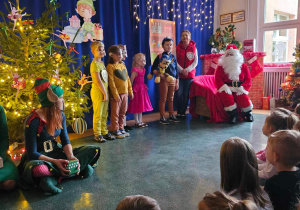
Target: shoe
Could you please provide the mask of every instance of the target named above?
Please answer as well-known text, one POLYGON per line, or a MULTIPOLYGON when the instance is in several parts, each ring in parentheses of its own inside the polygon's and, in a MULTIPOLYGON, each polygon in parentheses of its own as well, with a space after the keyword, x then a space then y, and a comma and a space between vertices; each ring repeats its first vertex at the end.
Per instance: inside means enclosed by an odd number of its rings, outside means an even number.
POLYGON ((126 126, 128 125, 124 126, 125 131, 128 132, 130 131, 128 130, 132 130, 132 127, 130 126, 126 126))
POLYGON ((80 170, 79 176, 83 179, 87 178, 91 176, 93 174, 94 170, 92 166, 88 164, 86 167, 87 168, 84 168, 81 172, 80 170))
POLYGON ((46 193, 49 193, 53 195, 61 193, 63 191, 59 188, 55 186, 58 184, 58 180, 57 177, 42 177, 39 184, 39 188, 46 193))
POLYGON ((170 124, 169 123, 165 117, 161 117, 159 122, 162 124, 166 125, 170 124))
POLYGON ((114 131, 113 130, 112 135, 116 138, 122 139, 120 138, 125 138, 125 135, 120 132, 120 130, 116 130, 118 131, 114 131))
POLYGON ((135 123, 135 127, 138 128, 143 128, 143 125, 141 124, 135 123))
POLYGON ((125 137, 129 137, 131 135, 129 133, 124 130, 126 129, 120 129, 120 131, 125 137))
POLYGON ((231 111, 227 111, 227 112, 230 116, 229 124, 230 123, 231 124, 235 124, 238 120, 238 116, 237 109, 235 109, 231 111))
POLYGON ((113 140, 115 140, 115 135, 114 137, 111 133, 107 133, 107 134, 103 136, 104 139, 112 141, 113 140))
POLYGON ((173 115, 172 115, 169 117, 169 121, 172 121, 176 123, 180 122, 180 120, 179 120, 173 115))
POLYGON ((100 143, 105 143, 106 141, 103 137, 102 135, 98 135, 100 136, 96 136, 95 135, 94 140, 100 143))
POLYGON ((148 124, 142 122, 142 124, 141 122, 142 127, 148 127, 148 124))
POLYGON ((246 112, 243 114, 245 114, 244 119, 246 122, 253 122, 254 120, 253 116, 251 111, 246 112))

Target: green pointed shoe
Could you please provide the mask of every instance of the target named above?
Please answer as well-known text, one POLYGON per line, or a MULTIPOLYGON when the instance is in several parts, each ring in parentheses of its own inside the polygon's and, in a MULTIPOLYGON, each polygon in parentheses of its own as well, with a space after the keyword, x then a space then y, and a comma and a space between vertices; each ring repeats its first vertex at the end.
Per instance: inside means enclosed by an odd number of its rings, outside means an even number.
POLYGON ((80 177, 84 179, 89 177, 93 174, 94 170, 92 166, 91 165, 87 165, 85 169, 81 171, 79 175, 80 175, 80 177))
POLYGON ((58 178, 56 177, 42 177, 40 181, 39 188, 46 193, 51 193, 49 194, 55 195, 60 193, 63 191, 59 188, 55 186, 58 184, 58 178))

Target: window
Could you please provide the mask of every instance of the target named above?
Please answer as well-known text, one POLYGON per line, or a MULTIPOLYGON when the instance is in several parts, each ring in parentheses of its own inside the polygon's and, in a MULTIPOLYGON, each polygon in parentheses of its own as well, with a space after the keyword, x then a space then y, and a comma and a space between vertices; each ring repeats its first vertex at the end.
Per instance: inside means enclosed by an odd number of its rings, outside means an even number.
POLYGON ((267 54, 264 60, 265 63, 280 63, 293 62, 295 58, 292 54, 293 54, 295 45, 300 41, 300 19, 298 14, 299 12, 299 5, 300 0, 261 0, 259 5, 260 11, 259 9, 260 14, 259 23, 258 38, 257 42, 259 51, 263 51, 267 54))

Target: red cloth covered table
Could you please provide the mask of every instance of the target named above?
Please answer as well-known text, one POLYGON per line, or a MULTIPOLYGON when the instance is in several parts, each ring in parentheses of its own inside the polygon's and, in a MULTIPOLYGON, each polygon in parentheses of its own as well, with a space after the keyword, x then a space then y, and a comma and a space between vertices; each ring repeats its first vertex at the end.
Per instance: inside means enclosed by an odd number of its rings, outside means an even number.
POLYGON ((206 98, 206 103, 210 111, 210 118, 209 122, 221 122, 228 121, 229 117, 225 110, 220 97, 218 97, 218 93, 215 84, 215 76, 213 75, 201 75, 195 77, 191 85, 190 94, 190 106, 189 111, 192 116, 194 117, 198 116, 195 113, 196 100, 196 96, 201 96, 206 98))

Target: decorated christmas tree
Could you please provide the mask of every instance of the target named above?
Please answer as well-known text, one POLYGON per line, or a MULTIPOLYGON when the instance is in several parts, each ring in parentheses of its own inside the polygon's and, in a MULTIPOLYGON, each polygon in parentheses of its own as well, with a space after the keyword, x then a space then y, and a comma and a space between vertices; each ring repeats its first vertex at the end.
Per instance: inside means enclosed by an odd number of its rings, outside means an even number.
POLYGON ((225 27, 225 30, 222 30, 219 28, 216 29, 216 33, 211 36, 209 40, 209 43, 212 47, 213 48, 217 50, 217 52, 223 51, 225 50, 227 45, 229 44, 233 44, 236 45, 239 50, 242 48, 242 43, 238 41, 235 40, 235 25, 231 25, 231 24, 227 26, 229 27, 225 27))
POLYGON ((60 85, 64 89, 65 109, 65 113, 69 125, 78 117, 84 117, 84 112, 88 112, 87 102, 88 98, 84 93, 85 88, 82 87, 87 83, 87 78, 81 74, 80 67, 88 63, 88 59, 83 56, 81 59, 75 59, 74 55, 76 51, 73 44, 67 47, 65 40, 68 39, 67 35, 59 31, 61 23, 68 18, 68 13, 61 17, 56 14, 56 10, 60 5, 53 0, 49 3, 46 2, 46 11, 44 11, 39 19, 35 20, 30 19, 30 15, 26 13, 26 8, 19 9, 18 0, 15 6, 9 2, 5 6, 8 11, 7 15, 1 12, 2 20, 0 23, 0 97, 0 104, 5 108, 9 127, 10 139, 14 141, 19 141, 23 139, 24 127, 24 121, 32 109, 39 108, 39 101, 33 87, 35 79, 39 77, 47 78, 53 84, 60 85), (63 40, 64 44, 60 45, 63 40))
POLYGON ((296 60, 295 61, 290 67, 291 71, 286 77, 285 80, 285 82, 281 84, 281 88, 286 91, 285 96, 286 97, 284 97, 288 104, 289 104, 294 108, 300 101, 300 43, 296 45, 295 49, 295 53, 292 54, 294 55, 296 60))

